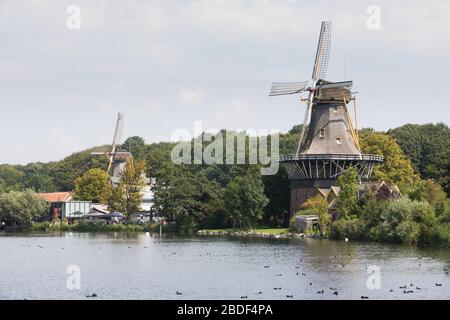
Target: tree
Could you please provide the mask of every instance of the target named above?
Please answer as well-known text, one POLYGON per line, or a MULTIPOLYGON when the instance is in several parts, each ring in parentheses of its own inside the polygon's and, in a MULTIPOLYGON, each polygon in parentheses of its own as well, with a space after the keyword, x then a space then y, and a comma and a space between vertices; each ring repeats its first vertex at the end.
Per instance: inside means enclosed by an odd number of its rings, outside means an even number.
POLYGON ((447 196, 440 185, 432 180, 428 178, 427 180, 423 180, 418 183, 409 194, 410 200, 424 201, 428 202, 435 210, 438 216, 446 213, 448 209, 448 203, 447 196))
POLYGON ((145 141, 142 137, 138 136, 134 136, 127 138, 122 145, 121 148, 125 150, 130 152, 133 156, 133 158, 137 160, 141 160, 145 159, 146 153, 146 146, 145 141))
POLYGON ((239 225, 250 230, 258 220, 262 218, 264 207, 268 204, 268 199, 264 193, 264 187, 260 177, 255 172, 244 176, 237 176, 226 186, 224 201, 225 209, 228 215, 233 221, 233 226, 239 225))
MULTIPOLYGON (((52 167, 49 169, 49 173, 59 191, 72 191, 74 187, 74 180, 90 169, 95 168, 107 169, 108 163, 107 158, 103 156, 97 156, 91 155, 91 151, 99 151, 99 148, 95 148, 75 153, 58 162, 54 163, 52 167)), ((104 151, 110 150, 109 147, 103 147, 104 151)))
POLYGON ((319 221, 320 235, 323 236, 326 234, 330 221, 330 216, 328 212, 328 207, 329 205, 326 199, 320 194, 310 198, 305 202, 304 207, 308 213, 319 216, 319 221))
POLYGON ((94 168, 89 170, 79 177, 75 179, 74 185, 75 185, 73 196, 75 200, 91 201, 97 203, 101 201, 104 196, 106 186, 108 182, 109 178, 107 172, 102 169, 98 168, 94 168))
POLYGON ((415 168, 420 174, 423 179, 433 179, 443 185, 447 166, 450 158, 450 129, 445 123, 438 123, 436 124, 425 124, 421 125, 413 124, 408 124, 388 131, 388 134, 394 138, 404 152, 412 162, 415 168))
POLYGON ((52 178, 49 173, 49 169, 54 164, 50 163, 37 163, 31 163, 24 166, 20 166, 19 170, 23 173, 22 184, 24 189, 32 189, 37 192, 54 192, 58 190, 52 178))
POLYGON ((30 227, 33 219, 42 215, 48 212, 49 207, 47 203, 43 200, 32 190, 28 190, 23 192, 13 191, 6 193, 0 194, 0 222, 4 222, 8 226, 15 226, 30 227))
POLYGON ((375 181, 383 181, 397 185, 404 193, 420 180, 419 176, 414 171, 413 165, 393 138, 383 133, 376 132, 369 129, 364 129, 359 132, 363 153, 384 155, 385 161, 381 164, 374 166, 373 173, 371 179, 375 181))
POLYGON ((199 175, 194 175, 187 166, 180 165, 176 165, 171 162, 165 162, 159 169, 156 181, 153 187, 154 197, 154 209, 157 216, 164 217, 169 221, 176 222, 179 231, 190 231, 200 225, 223 227, 223 203, 221 196, 223 190, 216 182, 208 180, 206 177, 199 175))
POLYGON ((346 170, 337 180, 337 184, 340 188, 340 192, 336 201, 336 208, 339 213, 344 219, 348 219, 350 215, 354 213, 357 207, 358 197, 358 176, 356 171, 353 167, 346 170))
POLYGON ((284 168, 280 168, 279 172, 274 175, 263 176, 264 188, 264 194, 268 197, 269 201, 264 211, 265 211, 263 222, 267 226, 277 227, 281 225, 287 226, 289 222, 289 206, 290 196, 289 181, 286 170, 284 168))
POLYGON ((106 196, 109 211, 118 211, 124 214, 129 219, 133 213, 140 211, 143 197, 143 190, 145 187, 145 161, 141 160, 135 161, 131 158, 127 162, 121 173, 120 181, 118 187, 107 187, 106 196))
POLYGON ((3 192, 14 191, 18 191, 22 189, 23 189, 22 183, 23 173, 17 169, 16 168, 15 166, 4 164, 6 165, 0 165, 0 190, 3 190, 3 192))

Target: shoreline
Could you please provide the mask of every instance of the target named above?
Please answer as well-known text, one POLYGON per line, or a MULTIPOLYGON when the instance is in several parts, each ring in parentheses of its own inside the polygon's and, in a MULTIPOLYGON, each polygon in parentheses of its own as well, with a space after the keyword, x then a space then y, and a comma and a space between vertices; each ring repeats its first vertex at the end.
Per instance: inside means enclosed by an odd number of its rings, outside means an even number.
POLYGON ((195 233, 200 236, 226 236, 237 237, 260 238, 283 239, 288 239, 292 238, 301 239, 311 238, 316 239, 326 239, 326 237, 322 237, 318 235, 292 232, 283 232, 279 233, 271 232, 246 231, 224 230, 200 230, 195 233))

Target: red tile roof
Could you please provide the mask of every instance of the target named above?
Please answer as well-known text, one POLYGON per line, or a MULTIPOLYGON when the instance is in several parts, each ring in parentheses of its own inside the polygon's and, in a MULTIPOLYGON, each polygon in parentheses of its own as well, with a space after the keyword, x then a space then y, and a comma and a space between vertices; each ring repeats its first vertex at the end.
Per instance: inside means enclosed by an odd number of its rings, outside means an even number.
POLYGON ((40 193, 39 195, 46 201, 50 203, 59 202, 68 201, 72 200, 72 193, 70 192, 57 192, 53 193, 40 193))

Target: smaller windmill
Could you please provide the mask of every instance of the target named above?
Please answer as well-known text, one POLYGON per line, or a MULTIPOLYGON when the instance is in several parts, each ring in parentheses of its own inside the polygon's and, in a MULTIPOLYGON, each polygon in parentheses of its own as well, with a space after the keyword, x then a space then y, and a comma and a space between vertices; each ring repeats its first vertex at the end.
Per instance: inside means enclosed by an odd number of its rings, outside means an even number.
POLYGON ((123 168, 128 160, 132 158, 131 153, 126 151, 117 151, 117 149, 120 144, 124 123, 124 114, 119 112, 117 119, 113 140, 112 145, 111 151, 103 152, 92 152, 91 155, 103 155, 107 157, 109 161, 107 172, 110 175, 112 184, 114 185, 119 183, 120 179, 120 173, 123 168))

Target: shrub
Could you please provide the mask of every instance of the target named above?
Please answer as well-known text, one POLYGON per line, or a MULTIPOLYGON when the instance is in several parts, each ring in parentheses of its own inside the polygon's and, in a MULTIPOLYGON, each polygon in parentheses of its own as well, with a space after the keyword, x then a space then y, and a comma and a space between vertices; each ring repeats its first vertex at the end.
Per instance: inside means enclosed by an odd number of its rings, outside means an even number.
POLYGON ((7 193, 0 194, 0 222, 4 222, 6 226, 20 226, 26 228, 31 228, 32 226, 33 219, 38 217, 47 212, 49 207, 47 203, 40 198, 38 194, 31 190, 29 190, 22 192, 18 192, 14 191, 7 193))
POLYGON ((296 215, 294 214, 291 218, 289 222, 289 231, 292 232, 297 232, 296 223, 296 215))
POLYGON ((420 225, 416 222, 408 220, 400 223, 397 227, 395 231, 395 234, 396 238, 400 239, 401 242, 411 244, 417 244, 419 241, 420 233, 421 235, 420 229, 420 225))
POLYGON ((429 236, 427 238, 429 244, 439 245, 440 244, 450 244, 450 223, 445 223, 447 224, 437 224, 433 226, 430 230, 429 236))
POLYGON ((48 221, 44 221, 42 222, 36 222, 32 224, 32 229, 30 230, 35 231, 46 232, 50 230, 51 226, 50 222, 48 221))
POLYGON ((365 226, 364 222, 357 218, 353 218, 348 220, 342 219, 334 221, 331 226, 330 233, 330 237, 334 239, 342 239, 346 238, 357 239, 365 239, 365 226))
POLYGON ((433 208, 429 203, 425 202, 412 201, 410 205, 411 205, 411 215, 413 220, 418 223, 422 223, 428 225, 430 225, 435 219, 436 218, 434 209, 433 208))

